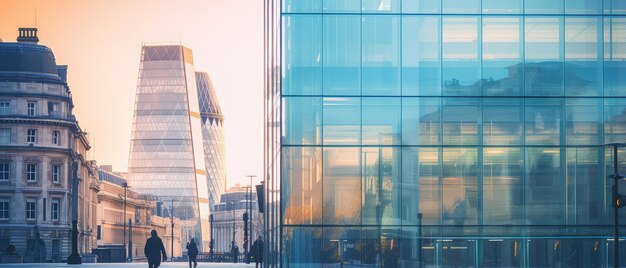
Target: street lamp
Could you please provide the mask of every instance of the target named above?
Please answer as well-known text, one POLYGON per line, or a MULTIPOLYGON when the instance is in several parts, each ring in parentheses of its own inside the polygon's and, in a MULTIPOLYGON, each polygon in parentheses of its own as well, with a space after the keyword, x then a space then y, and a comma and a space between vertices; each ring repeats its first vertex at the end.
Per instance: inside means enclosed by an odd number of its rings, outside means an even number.
POLYGON ((174 255, 174 226, 173 211, 174 213, 173 198, 171 201, 170 217, 171 225, 171 254, 170 258, 172 262, 173 261, 174 255))
POLYGON ((122 184, 122 186, 124 189, 124 203, 123 222, 123 236, 124 256, 124 260, 126 263, 127 257, 126 238, 126 218, 127 198, 127 190, 129 186, 128 185, 126 181, 125 180, 122 184))
MULTIPOLYGON (((250 239, 248 239, 247 243, 251 252, 252 249, 251 246, 251 241, 249 240, 254 238, 253 233, 253 215, 251 199, 252 197, 252 191, 253 187, 252 180, 258 176, 254 175, 248 175, 246 176, 250 178, 249 191, 249 195, 247 190, 246 192, 246 210, 247 212, 249 208, 249 235, 250 239)), ((248 254, 244 257, 246 258, 246 263, 250 262, 248 254)))
POLYGON ((78 211, 78 187, 80 178, 78 174, 78 163, 75 159, 72 165, 72 175, 73 179, 72 186, 72 234, 71 240, 72 244, 72 252, 68 259, 68 264, 82 264, 82 259, 78 252, 78 229, 77 225, 78 211))
POLYGON ((619 193, 618 188, 618 184, 619 180, 623 180, 625 178, 619 174, 618 161, 618 151, 619 147, 626 147, 626 144, 618 143, 610 143, 603 146, 612 147, 613 151, 613 156, 614 174, 607 177, 614 179, 614 183, 612 187, 612 205, 614 209, 614 267, 619 267, 619 218, 618 216, 619 208, 626 206, 626 197, 622 197, 619 193))

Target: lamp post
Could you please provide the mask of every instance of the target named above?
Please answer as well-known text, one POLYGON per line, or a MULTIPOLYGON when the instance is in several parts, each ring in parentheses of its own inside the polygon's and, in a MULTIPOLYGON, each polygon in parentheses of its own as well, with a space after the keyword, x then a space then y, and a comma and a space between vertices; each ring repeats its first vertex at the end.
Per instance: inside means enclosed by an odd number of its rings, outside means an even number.
POLYGON ((209 217, 210 225, 210 251, 209 249, 210 258, 211 262, 213 260, 214 250, 214 242, 213 231, 213 227, 214 217, 212 213, 209 217))
POLYGON ((124 189, 124 203, 123 222, 123 237, 124 255, 124 259, 126 263, 127 258, 126 239, 126 218, 127 198, 127 191, 128 185, 126 181, 125 180, 122 184, 122 186, 124 189))
POLYGON ((78 252, 78 230, 77 226, 78 210, 78 187, 80 179, 78 173, 78 162, 74 161, 72 164, 72 175, 73 179, 72 186, 72 235, 71 239, 72 245, 72 252, 67 261, 68 264, 82 264, 82 259, 78 252))
MULTIPOLYGON (((246 200, 247 198, 246 202, 247 206, 249 203, 249 237, 248 242, 250 250, 251 251, 252 250, 251 245, 251 239, 254 239, 253 232, 253 216, 252 203, 251 203, 253 184, 252 185, 253 178, 255 178, 258 176, 254 175, 247 175, 247 178, 248 176, 250 180, 249 191, 249 196, 247 193, 246 200)), ((246 255, 246 263, 249 263, 249 256, 246 255)))
POLYGON ((614 209, 614 262, 614 267, 619 267, 619 218, 618 216, 619 208, 626 206, 626 196, 622 197, 619 193, 618 188, 618 181, 625 178, 619 174, 618 157, 618 151, 619 147, 625 147, 626 144, 616 143, 611 143, 609 144, 605 144, 605 146, 612 147, 613 151, 613 162, 614 174, 609 176, 610 179, 611 177, 614 181, 612 188, 612 205, 614 209))
POLYGON ((172 262, 173 261, 174 255, 174 222, 173 217, 174 209, 173 204, 173 200, 172 198, 171 203, 170 217, 171 225, 171 254, 170 258, 172 262))

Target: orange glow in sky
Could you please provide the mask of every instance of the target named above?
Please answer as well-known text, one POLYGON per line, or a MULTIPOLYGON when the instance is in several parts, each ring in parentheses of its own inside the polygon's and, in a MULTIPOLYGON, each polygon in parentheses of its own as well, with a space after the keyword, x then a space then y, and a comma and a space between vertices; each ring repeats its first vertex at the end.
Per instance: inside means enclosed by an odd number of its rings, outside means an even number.
POLYGON ((263 137, 262 125, 263 103, 263 11, 262 0, 200 0, 190 1, 140 0, 53 0, 0 0, 0 38, 7 42, 15 42, 18 27, 37 27, 40 43, 53 49, 58 64, 68 64, 68 78, 75 105, 74 113, 83 129, 88 132, 92 147, 91 158, 97 160, 98 164, 112 164, 117 171, 125 171, 127 167, 134 102, 140 54, 142 43, 179 42, 193 50, 196 71, 205 71, 209 73, 217 92, 222 110, 226 118, 225 126, 228 184, 241 183, 246 185, 250 182, 246 175, 262 175, 263 137))

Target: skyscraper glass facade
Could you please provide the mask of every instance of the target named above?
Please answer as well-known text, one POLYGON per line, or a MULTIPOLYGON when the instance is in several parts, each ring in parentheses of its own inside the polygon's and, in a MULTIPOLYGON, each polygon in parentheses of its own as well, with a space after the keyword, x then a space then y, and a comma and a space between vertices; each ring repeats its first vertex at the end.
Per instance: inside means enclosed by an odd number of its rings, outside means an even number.
POLYGON ((212 209, 214 204, 220 204, 220 199, 226 188, 226 161, 224 143, 224 117, 221 110, 215 89, 207 72, 196 72, 196 78, 201 121, 201 125, 203 140, 204 155, 208 186, 209 198, 209 205, 212 209))
POLYGON ((135 104, 128 172, 128 181, 134 191, 155 196, 164 208, 165 213, 172 213, 181 220, 196 222, 196 231, 190 237, 196 237, 201 246, 208 248, 209 234, 208 216, 209 212, 207 183, 203 149, 200 111, 191 49, 178 45, 143 45, 142 50, 135 104))
MULTIPOLYGON (((612 152, 598 145, 626 140, 626 0, 349 0, 269 0, 265 2, 265 158, 267 267, 318 267, 329 263, 347 266, 426 267, 605 267, 613 257, 611 190, 612 152)), ((620 151, 621 173, 626 172, 626 149, 620 151)), ((621 248, 626 257, 626 243, 621 248)))

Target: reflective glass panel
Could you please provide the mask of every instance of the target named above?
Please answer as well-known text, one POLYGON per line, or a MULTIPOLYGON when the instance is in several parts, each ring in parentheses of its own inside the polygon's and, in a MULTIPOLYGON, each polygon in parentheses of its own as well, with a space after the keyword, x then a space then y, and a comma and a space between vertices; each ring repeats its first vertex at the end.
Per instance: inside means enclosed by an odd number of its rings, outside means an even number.
POLYGON ((476 96, 480 94, 480 63, 478 59, 479 50, 478 39, 478 25, 479 19, 476 17, 443 17, 443 39, 442 43, 443 55, 443 67, 444 95, 451 96, 476 96))
POLYGON ((283 105, 285 114, 283 123, 284 123, 283 129, 284 133, 283 138, 283 144, 296 145, 312 145, 321 144, 322 126, 322 111, 321 98, 317 97, 285 97, 283 105))
POLYGON ((560 137, 562 124, 563 102, 561 99, 527 99, 525 105, 525 137, 527 145, 557 145, 561 144, 560 137))
POLYGON ((402 95, 440 96, 441 92, 441 69, 440 46, 440 18, 435 16, 403 16, 402 22, 402 95))
POLYGON ((443 0, 443 13, 450 14, 479 14, 480 10, 481 0, 443 0))
POLYGON ((605 193, 603 187, 605 183, 597 179, 602 177, 602 170, 601 166, 598 162, 602 157, 603 152, 597 148, 567 148, 567 155, 567 220, 568 224, 602 224, 601 212, 603 208, 603 202, 605 193))
POLYGON ((566 17, 565 22, 565 94, 568 96, 593 95, 593 96, 602 95, 602 68, 602 57, 599 51, 602 47, 599 46, 598 33, 601 33, 601 27, 598 26, 599 18, 566 17))
POLYGON ((400 16, 377 16, 363 16, 362 21, 363 32, 362 39, 362 95, 400 95, 400 16))
POLYGON ((514 95, 517 96, 521 95, 523 82, 522 46, 521 37, 521 19, 517 17, 485 17, 483 20, 483 30, 482 35, 483 41, 482 62, 483 94, 487 96, 502 95, 510 96, 514 95))
POLYGON ((439 13, 441 10, 441 0, 402 0, 402 13, 439 13))
POLYGON ((402 218, 407 220, 407 224, 418 224, 417 216, 414 212, 422 213, 423 220, 422 224, 440 224, 441 214, 441 188, 439 185, 441 173, 441 168, 439 164, 440 156, 437 148, 427 148, 405 147, 402 152, 402 205, 407 211, 407 216, 402 218))
POLYGON ((442 177, 443 183, 443 196, 442 201, 443 203, 442 224, 449 225, 470 225, 477 224, 477 216, 478 206, 477 199, 478 195, 477 178, 478 173, 477 162, 477 150, 474 148, 443 148, 443 155, 442 177))
POLYGON ((600 140, 602 116, 602 99, 572 99, 566 99, 565 105, 565 118, 566 122, 565 129, 566 141, 567 145, 595 145, 599 144, 600 140))
POLYGON ((359 145, 361 142, 361 103, 360 98, 323 98, 323 143, 326 145, 359 145))
POLYGON ((564 0, 524 0, 525 14, 559 14, 563 13, 564 4, 564 0))
POLYGON ((518 14, 522 13, 523 5, 523 0, 482 0, 482 14, 518 14))
POLYGON ((400 11, 400 4, 401 0, 362 0, 362 11, 370 13, 396 13, 400 11))
MULTIPOLYGON (((321 258, 318 262, 324 264, 323 267, 332 267, 339 266, 343 263, 361 263, 363 254, 362 249, 364 245, 361 241, 361 228, 349 227, 324 227, 322 230, 323 236, 321 258)), ((368 247, 369 251, 373 251, 375 252, 373 247, 368 247)))
POLYGON ((400 144, 401 130, 401 117, 400 98, 362 98, 362 144, 367 145, 387 145, 400 144))
POLYGON ((601 0, 565 0, 565 14, 602 14, 602 8, 603 4, 601 0))
POLYGON ((323 74, 323 93, 326 95, 357 95, 361 93, 361 72, 360 68, 361 64, 361 16, 335 15, 324 16, 323 23, 323 63, 324 67, 323 74))
POLYGON ((376 224, 380 225, 397 224, 401 224, 401 183, 400 168, 401 152, 400 148, 383 147, 373 148, 366 147, 362 149, 362 177, 363 205, 361 210, 362 216, 362 224, 376 224))
POLYGON ((442 128, 443 132, 443 145, 478 145, 478 137, 479 125, 481 120, 480 111, 480 101, 477 99, 469 99, 447 98, 443 100, 443 124, 442 128))
POLYGON ((491 147, 483 149, 483 218, 484 224, 490 225, 511 224, 523 224, 523 191, 522 180, 524 172, 523 169, 523 148, 518 148, 491 147))
POLYGON ((320 224, 322 221, 322 152, 321 148, 307 147, 283 147, 281 179, 282 177, 282 184, 281 199, 283 220, 284 224, 320 224))
POLYGON ((604 135, 605 139, 604 143, 609 143, 622 142, 626 140, 626 99, 604 99, 604 135))
POLYGON ((323 153, 323 218, 322 222, 325 224, 361 224, 361 199, 362 195, 361 186, 361 152, 360 148, 350 148, 346 147, 338 148, 333 148, 325 147, 323 153))
POLYGON ((440 143, 441 129, 441 116, 440 99, 436 98, 402 98, 402 145, 431 145, 440 143))
POLYGON ((560 35, 562 19, 558 18, 532 17, 525 17, 525 24, 525 90, 527 96, 561 96, 563 93, 563 62, 561 34, 560 35))
POLYGON ((284 227, 282 230, 282 240, 284 247, 282 264, 286 267, 320 267, 317 265, 311 265, 312 263, 316 263, 320 261, 322 257, 322 228, 316 227, 284 227))
POLYGON ((357 13, 361 11, 361 0, 323 0, 323 12, 328 13, 357 13))
POLYGON ((322 10, 322 0, 309 0, 305 1, 297 0, 283 0, 282 6, 283 8, 283 12, 290 13, 320 13, 322 10))
POLYGON ((525 198, 526 224, 536 224, 540 225, 557 224, 564 224, 565 208, 564 202, 565 186, 564 178, 561 167, 561 150, 558 148, 532 148, 526 147, 526 173, 525 198))
POLYGON ((523 101, 519 99, 483 99, 483 143, 486 145, 520 145, 523 141, 523 135, 522 131, 523 127, 523 120, 524 112, 523 101))
POLYGON ((604 53, 605 61, 604 65, 605 69, 604 80, 605 92, 605 96, 626 96, 626 76, 622 74, 626 71, 626 18, 622 17, 610 17, 604 19, 604 53))
POLYGON ((284 78, 282 86, 283 94, 308 95, 317 95, 321 94, 322 76, 322 65, 321 61, 322 47, 322 17, 315 15, 290 15, 283 18, 284 29, 283 52, 284 66, 284 78))

